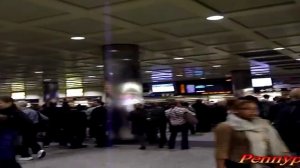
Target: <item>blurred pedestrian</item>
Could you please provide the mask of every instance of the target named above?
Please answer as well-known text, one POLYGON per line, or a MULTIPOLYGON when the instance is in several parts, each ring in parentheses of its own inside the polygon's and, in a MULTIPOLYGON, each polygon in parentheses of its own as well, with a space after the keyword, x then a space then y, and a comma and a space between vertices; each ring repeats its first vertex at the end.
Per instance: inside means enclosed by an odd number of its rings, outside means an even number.
POLYGON ((289 152, 285 145, 282 141, 276 130, 271 126, 267 120, 261 119, 258 115, 258 108, 256 103, 252 101, 248 100, 237 100, 230 110, 231 112, 228 116, 226 121, 218 125, 215 130, 216 144, 216 153, 217 168, 261 168, 264 166, 260 164, 251 165, 247 163, 244 164, 240 163, 241 157, 245 154, 252 154, 256 156, 279 156, 287 154, 289 152))
POLYGON ((96 147, 106 147, 110 144, 108 144, 107 125, 108 114, 107 110, 104 106, 104 104, 103 102, 99 102, 99 106, 96 107, 92 112, 90 118, 90 126, 92 137, 95 137, 96 139, 96 147))
POLYGON ((147 109, 147 112, 149 120, 148 121, 151 132, 153 135, 152 136, 157 139, 158 138, 158 143, 159 148, 163 148, 167 142, 166 132, 167 126, 167 119, 166 117, 164 108, 162 107, 157 103, 153 103, 149 109, 147 109), (159 133, 159 137, 158 137, 158 133, 159 133))
POLYGON ((196 116, 199 122, 198 123, 196 129, 197 132, 209 132, 211 129, 211 123, 212 125, 210 109, 207 105, 202 102, 204 101, 200 99, 198 100, 197 100, 195 104, 192 105, 193 109, 195 110, 196 116))
POLYGON ((131 121, 131 125, 132 133, 139 142, 140 144, 140 148, 141 150, 145 150, 146 148, 146 133, 148 125, 147 124, 147 113, 144 108, 142 104, 136 104, 135 106, 135 110, 129 113, 129 121, 131 121))
POLYGON ((276 106, 280 109, 274 121, 274 126, 276 127, 282 138, 292 153, 297 154, 295 155, 300 155, 300 135, 297 133, 300 129, 300 88, 296 88, 298 89, 295 89, 290 92, 290 96, 291 100, 290 101, 280 105, 281 106, 276 106))
POLYGON ((43 147, 46 148, 50 145, 50 143, 55 141, 59 141, 59 133, 61 129, 61 125, 60 122, 62 117, 60 113, 60 111, 57 106, 57 103, 55 102, 48 102, 43 106, 43 110, 40 112, 48 118, 48 125, 45 129, 46 133, 44 138, 43 141, 43 147))
MULTIPOLYGON (((180 104, 183 106, 181 107, 185 108, 190 111, 194 113, 194 109, 190 106, 188 102, 184 102, 180 104)), ((191 124, 187 123, 189 124, 189 129, 192 135, 195 135, 196 133, 196 128, 195 130, 196 125, 191 124)))
POLYGON ((83 148, 87 146, 85 145, 83 145, 83 143, 86 137, 87 119, 86 114, 84 111, 84 107, 80 105, 79 104, 76 108, 72 109, 69 116, 68 117, 68 125, 66 129, 66 133, 67 132, 69 137, 68 141, 70 144, 70 148, 73 149, 83 148))
POLYGON ((32 127, 24 131, 23 130, 22 139, 22 144, 20 148, 20 152, 21 156, 20 160, 26 161, 31 160, 33 159, 29 151, 30 148, 32 150, 32 154, 36 154, 38 159, 44 158, 46 155, 46 153, 37 142, 37 138, 39 122, 40 121, 39 119, 40 117, 39 112, 32 109, 28 107, 27 106, 28 103, 24 101, 22 101, 17 103, 21 111, 30 119, 33 124, 32 127))
POLYGON ((21 168, 21 167, 17 162, 15 156, 16 158, 16 148, 18 136, 21 133, 25 130, 31 127, 31 121, 27 118, 25 114, 20 111, 16 106, 13 99, 9 97, 0 97, 0 167, 3 168, 21 168))
POLYGON ((191 148, 189 146, 188 135, 189 125, 187 121, 186 120, 185 114, 188 113, 189 113, 193 115, 195 114, 185 108, 181 107, 181 104, 178 102, 172 102, 171 104, 171 108, 165 111, 165 112, 170 124, 170 128, 171 134, 169 140, 169 149, 174 149, 175 147, 177 134, 180 132, 182 134, 181 149, 183 150, 191 148))

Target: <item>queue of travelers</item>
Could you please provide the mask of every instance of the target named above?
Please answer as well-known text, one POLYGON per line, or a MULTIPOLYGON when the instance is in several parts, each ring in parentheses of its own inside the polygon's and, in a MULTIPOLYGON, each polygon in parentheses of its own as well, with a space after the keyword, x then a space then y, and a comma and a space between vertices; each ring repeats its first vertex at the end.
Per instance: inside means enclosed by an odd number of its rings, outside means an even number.
MULTIPOLYGON (((300 154, 299 135, 294 133, 300 130, 300 89, 295 89, 290 92, 289 98, 277 97, 272 102, 267 94, 262 101, 253 96, 247 96, 210 105, 205 104, 202 100, 198 100, 192 105, 186 102, 179 102, 174 100, 167 103, 136 104, 133 111, 128 113, 122 113, 120 108, 108 108, 102 101, 98 100, 93 101, 90 109, 80 105, 72 108, 67 101, 64 101, 62 107, 57 107, 56 102, 49 102, 40 109, 27 107, 27 102, 18 102, 15 104, 14 100, 9 97, 0 97, 0 162, 1 168, 19 168, 20 166, 16 160, 16 155, 20 155, 20 160, 32 160, 34 155, 40 159, 46 156, 45 148, 55 142, 64 147, 74 149, 87 147, 84 144, 87 138, 95 139, 96 147, 102 148, 111 146, 116 141, 112 141, 110 133, 112 131, 117 139, 121 123, 123 123, 121 114, 124 115, 131 124, 131 132, 134 136, 140 145, 140 150, 145 150, 147 146, 156 144, 160 148, 168 147, 173 150, 176 146, 176 136, 181 132, 181 149, 185 150, 190 148, 189 139, 190 134, 214 131, 216 140, 216 154, 217 168, 249 168, 252 166, 248 163, 242 164, 237 163, 242 155, 246 153, 258 155, 281 155, 288 154, 295 155, 300 154), (38 144, 39 139, 43 145, 38 144), (44 133, 40 138, 40 132, 44 133)), ((265 166, 257 164, 257 168, 265 166)))

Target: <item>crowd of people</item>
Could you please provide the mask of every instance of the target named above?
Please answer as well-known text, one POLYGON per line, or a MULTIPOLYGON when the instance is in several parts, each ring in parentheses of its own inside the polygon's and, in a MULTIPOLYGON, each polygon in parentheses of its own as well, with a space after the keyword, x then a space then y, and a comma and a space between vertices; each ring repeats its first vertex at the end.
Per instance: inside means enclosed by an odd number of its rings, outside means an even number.
POLYGON ((130 123, 131 132, 139 144, 141 150, 145 150, 148 144, 157 145, 160 149, 166 146, 170 149, 174 149, 176 145, 176 138, 178 133, 181 133, 182 138, 181 143, 181 149, 185 150, 190 148, 189 141, 189 135, 199 132, 207 132, 214 131, 216 139, 216 152, 217 168, 251 168, 250 164, 237 164, 242 154, 249 153, 260 155, 282 155, 287 153, 294 154, 300 154, 300 136, 296 133, 300 128, 300 89, 294 89, 290 94, 290 98, 276 97, 272 102, 266 94, 263 100, 259 100, 253 96, 248 96, 217 103, 213 105, 207 105, 201 100, 197 100, 193 105, 186 102, 170 101, 166 103, 135 104, 133 112, 124 113, 118 108, 112 108, 108 107, 102 102, 98 100, 93 101, 90 108, 79 105, 75 107, 71 107, 67 101, 64 101, 62 107, 57 107, 57 103, 49 102, 40 108, 36 107, 27 107, 27 102, 15 102, 9 97, 0 97, 0 165, 4 168, 19 168, 20 166, 15 159, 16 155, 20 155, 20 160, 32 160, 34 154, 38 158, 44 158, 47 153, 43 149, 55 142, 62 146, 73 149, 87 147, 83 143, 88 139, 95 139, 96 148, 111 147, 115 142, 110 133, 113 133, 115 139, 119 139, 119 132, 122 125, 124 116, 130 123), (42 146, 37 142, 42 141, 42 146))
POLYGON ((51 102, 43 106, 39 113, 40 117, 39 127, 41 132, 45 132, 45 135, 42 139, 44 147, 48 147, 51 142, 57 142, 62 146, 67 146, 71 148, 80 148, 84 147, 83 142, 88 138, 94 138, 96 143, 96 147, 106 147, 111 145, 118 140, 121 127, 126 123, 122 120, 125 118, 130 122, 131 133, 135 136, 136 140, 141 143, 141 149, 146 149, 146 141, 150 144, 156 144, 162 149, 169 141, 168 148, 174 148, 177 131, 184 133, 184 141, 185 145, 181 146, 184 150, 189 148, 187 140, 188 130, 193 134, 197 132, 209 132, 214 125, 226 119, 226 110, 225 106, 218 105, 210 106, 206 105, 200 100, 196 101, 196 103, 192 105, 186 102, 172 102, 158 103, 136 104, 133 111, 128 113, 119 108, 109 108, 102 102, 98 100, 94 100, 89 108, 79 105, 75 107, 71 107, 67 101, 63 102, 62 108, 58 108, 56 104, 51 102), (195 116, 199 122, 196 124, 187 124, 184 113, 188 112, 195 116), (170 141, 167 140, 167 132, 171 132, 170 141), (114 135, 114 139, 110 138, 112 133, 114 135), (220 117, 213 117, 214 114, 220 117))
POLYGON ((120 128, 124 122, 121 118, 126 118, 131 124, 131 132, 140 144, 140 150, 146 149, 147 143, 152 144, 157 144, 159 148, 164 148, 167 144, 169 149, 174 149, 177 135, 178 133, 182 133, 182 140, 181 149, 189 149, 189 144, 188 140, 189 130, 193 135, 197 132, 210 131, 210 125, 202 123, 197 125, 187 123, 185 113, 189 113, 200 121, 205 120, 201 119, 210 112, 204 110, 209 108, 199 100, 192 106, 185 102, 160 103, 136 104, 134 110, 129 113, 122 112, 120 108, 107 108, 104 103, 98 100, 93 101, 90 108, 79 105, 75 107, 71 107, 67 101, 63 102, 62 107, 58 107, 55 102, 49 102, 41 107, 36 106, 28 107, 28 103, 24 101, 16 102, 11 97, 0 97, 0 165, 6 165, 10 168, 14 168, 19 166, 15 159, 15 155, 20 155, 19 160, 26 161, 33 160, 33 154, 38 158, 42 158, 46 156, 44 148, 48 148, 51 143, 57 143, 61 146, 73 149, 87 147, 83 143, 88 139, 95 139, 96 147, 110 147, 114 142, 108 132, 113 132, 118 140, 120 128), (167 139, 167 132, 170 132, 170 137, 167 139))
POLYGON ((300 137, 297 132, 300 130, 300 89, 295 89, 290 92, 289 98, 279 97, 275 97, 274 101, 270 101, 268 95, 263 95, 264 99, 260 101, 255 97, 251 96, 243 97, 232 101, 231 105, 227 105, 228 113, 226 121, 218 124, 214 130, 216 141, 215 153, 217 168, 262 168, 266 167, 271 168, 278 167, 278 165, 265 163, 251 164, 251 162, 240 163, 241 159, 244 154, 251 154, 255 156, 284 156, 299 155, 300 151, 300 147, 299 143, 300 137))

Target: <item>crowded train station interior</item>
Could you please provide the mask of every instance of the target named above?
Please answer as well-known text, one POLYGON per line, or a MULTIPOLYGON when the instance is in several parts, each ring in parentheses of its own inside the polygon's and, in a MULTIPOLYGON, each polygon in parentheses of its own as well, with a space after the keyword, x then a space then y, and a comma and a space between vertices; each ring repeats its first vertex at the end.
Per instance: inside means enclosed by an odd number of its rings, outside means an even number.
POLYGON ((300 166, 300 79, 300 0, 295 0, 0 0, 0 168, 196 168, 262 168, 295 167, 300 166))

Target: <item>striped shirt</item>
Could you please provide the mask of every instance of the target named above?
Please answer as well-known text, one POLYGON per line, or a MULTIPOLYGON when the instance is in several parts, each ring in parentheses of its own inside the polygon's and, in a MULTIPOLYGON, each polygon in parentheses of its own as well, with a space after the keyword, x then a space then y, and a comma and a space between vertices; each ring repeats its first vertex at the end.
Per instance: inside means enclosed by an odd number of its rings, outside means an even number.
POLYGON ((182 125, 186 123, 185 117, 184 114, 187 113, 192 113, 190 114, 195 115, 194 113, 185 108, 178 107, 174 107, 174 108, 169 109, 165 111, 165 113, 167 117, 170 121, 171 125, 175 126, 180 125, 182 125))

